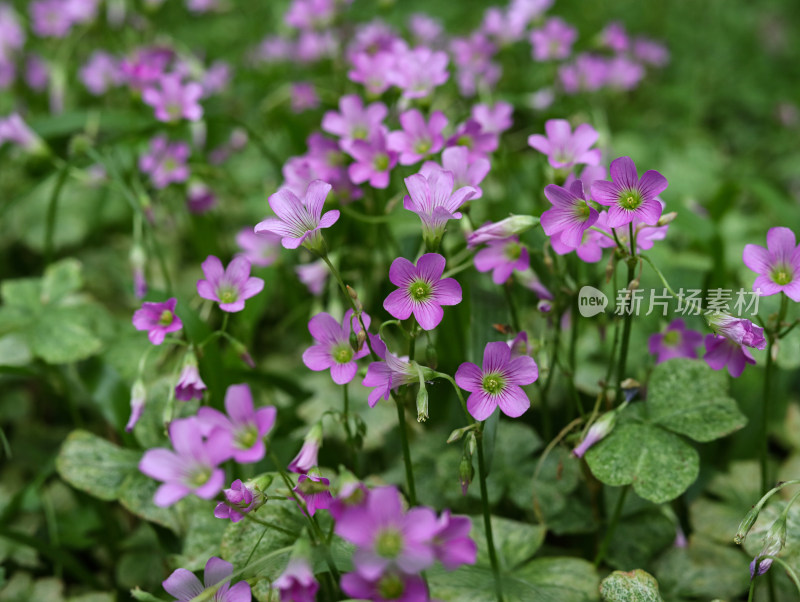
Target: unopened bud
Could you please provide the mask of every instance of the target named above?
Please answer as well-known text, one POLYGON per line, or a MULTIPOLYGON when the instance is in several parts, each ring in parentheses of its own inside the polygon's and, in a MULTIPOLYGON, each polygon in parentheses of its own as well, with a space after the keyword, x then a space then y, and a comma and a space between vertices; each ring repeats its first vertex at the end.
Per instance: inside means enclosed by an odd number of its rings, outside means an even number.
POLYGON ((356 291, 350 286, 349 285, 345 285, 348 293, 350 297, 354 300, 358 299, 358 295, 356 291))
POLYGON ((677 216, 677 212, 670 212, 661 216, 656 225, 660 227, 667 225, 673 221, 677 216))
POLYGON ((129 420, 125 428, 126 432, 131 432, 141 416, 146 402, 146 389, 144 383, 140 377, 134 383, 131 390, 131 401, 130 399, 131 412, 129 420))
POLYGON ((596 421, 590 428, 586 436, 583 440, 572 452, 577 458, 582 458, 588 449, 608 435, 613 429, 615 425, 617 415, 617 411, 613 411, 605 414, 596 421))
POLYGON ((745 540, 748 534, 758 517, 761 509, 760 505, 752 507, 741 522, 733 541, 740 546, 745 540))
POLYGON ((634 278, 636 279, 631 280, 628 285, 628 290, 632 291, 638 289, 640 285, 640 282, 638 278, 634 278))
POLYGON ((256 366, 254 361, 252 357, 249 353, 245 345, 244 345, 236 339, 232 339, 231 342, 233 348, 239 358, 251 368, 254 369, 256 366))
POLYGON ((462 490, 462 495, 466 495, 469 487, 474 477, 474 468, 473 468, 471 455, 467 454, 465 450, 459 465, 459 480, 462 490))
POLYGON ((418 422, 425 422, 428 418, 428 406, 429 398, 427 390, 424 383, 420 383, 420 385, 416 400, 416 404, 418 416, 418 422))

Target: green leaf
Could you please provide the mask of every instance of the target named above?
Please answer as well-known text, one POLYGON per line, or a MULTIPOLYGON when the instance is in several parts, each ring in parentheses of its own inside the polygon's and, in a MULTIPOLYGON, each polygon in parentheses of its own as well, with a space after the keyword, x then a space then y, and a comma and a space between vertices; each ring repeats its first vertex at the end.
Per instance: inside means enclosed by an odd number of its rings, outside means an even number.
POLYGON ((63 309, 59 309, 43 313, 33 328, 27 331, 28 340, 35 355, 52 364, 66 363, 85 359, 100 351, 103 343, 84 325, 74 321, 74 313, 63 309))
POLYGON ((652 506, 649 510, 624 517, 614 532, 606 559, 608 564, 617 569, 628 571, 643 565, 661 551, 673 543, 675 536, 675 525, 660 511, 652 506))
POLYGON ((656 563, 655 571, 663 592, 668 599, 674 599, 680 597, 706 599, 734 599, 747 590, 749 582, 748 558, 737 549, 730 546, 723 546, 692 536, 688 548, 672 548, 656 563))
POLYGON ((299 511, 293 502, 270 501, 253 515, 256 519, 279 526, 283 529, 290 531, 292 535, 247 519, 228 525, 222 538, 221 547, 221 558, 232 563, 236 569, 244 568, 252 552, 252 572, 248 571, 247 576, 256 576, 273 580, 278 577, 287 564, 291 550, 277 551, 291 547, 300 535, 304 525, 300 517, 299 511))
POLYGON ((217 502, 212 500, 203 500, 194 496, 185 499, 182 508, 186 516, 187 527, 183 542, 182 552, 175 564, 193 571, 203 569, 209 557, 219 555, 220 541, 229 521, 221 520, 215 517, 213 512, 217 502))
POLYGON ((174 507, 163 508, 156 506, 153 502, 154 493, 160 484, 136 470, 128 474, 120 487, 119 496, 119 501, 122 506, 132 513, 146 520, 160 525, 176 532, 180 532, 180 519, 174 507))
POLYGON ((0 290, 4 303, 9 307, 14 307, 24 309, 28 311, 41 306, 40 295, 41 287, 39 278, 23 278, 21 279, 7 280, 0 284, 0 290))
POLYGON ((633 484, 634 489, 639 496, 656 503, 662 503, 674 499, 686 490, 697 477, 699 470, 699 457, 696 450, 676 435, 652 425, 629 423, 618 426, 604 439, 590 449, 585 457, 592 472, 603 483, 614 486, 633 484))
POLYGON ((69 435, 62 446, 56 461, 56 467, 61 477, 74 487, 105 501, 117 500, 125 478, 137 469, 140 454, 134 451, 123 449, 87 431, 76 430, 69 435))
POLYGON ((722 371, 713 371, 704 361, 681 358, 677 358, 658 364, 654 369, 649 383, 647 404, 652 422, 701 442, 708 442, 725 436, 742 428, 748 420, 739 410, 735 400, 728 396, 727 377, 722 371))
MULTIPOLYGON (((530 559, 536 552, 543 542, 546 530, 543 526, 530 524, 494 516, 491 519, 493 537, 501 565, 510 570, 530 559)), ((478 548, 477 563, 486 565, 490 563, 484 528, 483 516, 472 516, 473 526, 471 535, 478 548)))
POLYGON ((77 291, 81 288, 83 283, 82 272, 82 267, 79 261, 72 258, 68 258, 51 265, 45 271, 41 283, 40 301, 42 305, 56 304, 69 294, 77 291))
POLYGON ((615 571, 601 582, 600 592, 604 602, 662 602, 657 580, 650 574, 640 569, 637 569, 629 572, 615 571))
POLYGON ((32 355, 29 347, 23 337, 17 334, 10 334, 0 338, 0 365, 9 366, 23 366, 30 362, 32 355))
MULTIPOLYGON (((588 602, 597 600, 598 584, 599 580, 592 564, 582 559, 551 557, 534 560, 512 574, 503 576, 502 583, 504 598, 509 601, 564 602, 588 602)), ((497 598, 494 587, 494 579, 491 569, 486 566, 464 566, 453 572, 446 572, 442 567, 436 567, 427 572, 432 599, 451 600, 461 602, 495 602, 497 598)))

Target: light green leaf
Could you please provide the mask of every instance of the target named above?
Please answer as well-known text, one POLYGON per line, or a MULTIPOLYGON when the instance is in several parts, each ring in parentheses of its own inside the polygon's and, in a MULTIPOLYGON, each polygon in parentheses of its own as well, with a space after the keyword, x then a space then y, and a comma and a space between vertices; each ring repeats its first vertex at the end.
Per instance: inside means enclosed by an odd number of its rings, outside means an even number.
POLYGON ((727 377, 722 371, 713 371, 704 361, 681 358, 677 358, 659 364, 654 368, 648 388, 647 404, 652 422, 701 442, 711 441, 725 436, 742 428, 748 420, 739 410, 735 400, 728 396, 727 377))
POLYGON ((87 431, 76 430, 69 435, 62 446, 56 461, 56 467, 61 477, 71 485, 100 499, 110 501, 117 498, 125 478, 137 469, 140 453, 121 448, 87 431))
POLYGON ((73 258, 68 258, 49 266, 45 271, 41 283, 40 301, 41 305, 57 304, 69 294, 77 291, 83 286, 82 267, 79 261, 73 258))
POLYGON ((155 523, 179 533, 181 529, 180 517, 174 507, 161 508, 152 503, 154 495, 159 483, 136 470, 127 475, 119 491, 119 501, 122 506, 132 513, 148 521, 155 523))
POLYGON ((606 559, 608 564, 615 568, 626 571, 633 570, 643 565, 661 551, 671 544, 675 538, 675 527, 671 520, 660 511, 652 507, 648 510, 624 517, 614 532, 606 559))
POLYGON ((7 280, 0 284, 0 292, 6 306, 19 308, 30 311, 41 306, 40 295, 41 287, 40 280, 36 278, 23 278, 21 279, 7 280))
MULTIPOLYGON (((493 537, 501 565, 510 570, 530 559, 536 552, 543 542, 546 531, 543 526, 525 523, 499 517, 491 516, 493 537)), ((488 550, 484 530, 483 516, 472 516, 473 527, 470 535, 476 543, 478 549, 477 564, 490 565, 488 550)))
POLYGON ((639 496, 656 503, 668 502, 683 493, 696 478, 699 471, 699 457, 696 450, 676 435, 652 425, 628 423, 616 427, 611 434, 590 449, 585 457, 592 472, 603 483, 614 486, 633 484, 634 489, 639 496))
POLYGON ((662 602, 657 580, 650 574, 640 569, 637 569, 629 572, 615 571, 601 582, 600 592, 604 602, 662 602))
POLYGON ((85 359, 100 351, 103 343, 84 325, 73 321, 74 313, 63 310, 55 310, 41 314, 35 325, 27 333, 28 340, 35 355, 52 364, 66 363, 85 359))
POLYGON ((0 365, 7 366, 24 366, 32 359, 32 355, 27 343, 23 337, 17 334, 10 334, 0 338, 0 365))
POLYGON ((734 599, 747 590, 750 578, 748 566, 750 559, 738 549, 731 546, 723 546, 692 536, 688 548, 672 548, 655 564, 655 572, 664 595, 669 599, 681 597, 709 600, 715 598, 734 599))

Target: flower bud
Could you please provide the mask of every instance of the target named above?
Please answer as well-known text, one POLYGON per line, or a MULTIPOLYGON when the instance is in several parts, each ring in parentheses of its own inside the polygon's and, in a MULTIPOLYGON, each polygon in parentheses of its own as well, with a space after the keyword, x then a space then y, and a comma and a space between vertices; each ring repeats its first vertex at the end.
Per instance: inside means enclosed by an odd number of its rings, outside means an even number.
POLYGON ((757 519, 761 509, 760 505, 752 507, 741 522, 734 538, 734 542, 739 545, 743 543, 752 527, 757 519))
POLYGON ((582 458, 589 448, 609 434, 615 426, 617 411, 607 412, 592 425, 583 441, 571 452, 578 458, 582 458))
POLYGON ((677 216, 677 212, 668 212, 670 213, 663 214, 656 224, 657 227, 665 226, 672 222, 677 216))
POLYGON ((473 468, 471 455, 468 454, 466 448, 463 454, 459 466, 459 480, 462 490, 462 495, 466 495, 469 487, 474 477, 474 468, 473 468))
POLYGON ((628 287, 627 285, 628 290, 632 291, 638 289, 640 285, 640 281, 637 277, 629 282, 628 287))
POLYGON ((323 435, 322 424, 317 421, 311 428, 304 439, 304 443, 298 455, 292 460, 288 466, 288 470, 297 473, 306 473, 318 463, 318 453, 322 443, 323 435))
POLYGON ((129 420, 125 428, 126 432, 131 432, 141 416, 146 402, 146 389, 144 383, 140 377, 134 383, 131 390, 131 401, 130 399, 131 412, 129 420))
POLYGON ((421 383, 419 389, 416 400, 416 404, 418 416, 418 422, 425 422, 428 418, 428 406, 429 398, 427 390, 424 383, 421 383))

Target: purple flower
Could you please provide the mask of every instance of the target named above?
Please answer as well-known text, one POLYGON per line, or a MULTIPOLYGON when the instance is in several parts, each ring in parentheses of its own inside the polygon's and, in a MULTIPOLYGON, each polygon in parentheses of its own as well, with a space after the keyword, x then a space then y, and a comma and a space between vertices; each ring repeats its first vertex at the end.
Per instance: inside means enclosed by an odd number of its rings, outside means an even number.
POLYGON ((758 274, 753 286, 753 290, 758 291, 761 295, 768 296, 782 292, 795 302, 800 302, 800 245, 796 245, 796 239, 793 231, 785 227, 772 227, 767 234, 767 248, 752 244, 747 244, 744 249, 743 260, 747 267, 758 274))
POLYGON ((617 56, 607 62, 606 86, 621 90, 629 90, 634 89, 643 78, 645 74, 644 68, 638 63, 625 56, 617 56))
POLYGON ((550 119, 545 124, 546 137, 539 134, 531 135, 528 139, 529 146, 546 155, 551 166, 557 169, 570 168, 574 165, 580 163, 595 165, 600 162, 601 154, 599 149, 590 149, 598 139, 598 132, 589 124, 580 124, 573 133, 569 121, 561 119, 550 119))
POLYGON ((729 374, 734 378, 738 378, 742 373, 747 364, 757 364, 749 350, 745 347, 724 336, 710 334, 706 334, 705 341, 706 352, 703 358, 710 367, 715 370, 719 370, 727 366, 729 374))
POLYGON ((158 189, 162 189, 173 183, 180 183, 188 180, 190 172, 186 162, 191 152, 188 144, 181 142, 170 143, 165 136, 157 136, 150 141, 149 153, 140 157, 139 162, 140 171, 149 174, 153 186, 158 189))
POLYGON ((608 68, 608 60, 604 57, 585 53, 577 56, 574 63, 561 66, 558 71, 559 80, 565 92, 572 94, 582 91, 594 91, 599 89, 607 82, 608 68))
POLYGON ((749 566, 750 570, 751 580, 758 576, 765 574, 769 570, 773 563, 773 558, 763 558, 760 556, 756 556, 751 562, 749 566), (758 561, 757 570, 756 569, 756 564, 758 561))
POLYGON ((513 215, 497 223, 488 222, 467 236, 467 244, 468 248, 473 248, 481 244, 490 242, 503 240, 515 235, 523 233, 533 227, 538 223, 537 219, 531 216, 513 215))
POLYGON ((648 170, 639 179, 634 162, 628 157, 620 157, 611 162, 610 169, 612 181, 596 181, 591 184, 592 197, 597 203, 610 207, 607 225, 612 228, 617 228, 628 224, 638 217, 645 224, 655 225, 661 216, 663 209, 656 197, 667 188, 668 183, 665 177, 655 170, 648 170))
POLYGON ((175 503, 190 493, 205 499, 213 499, 221 489, 224 483, 225 473, 218 465, 230 458, 228 434, 221 430, 214 431, 207 440, 202 437, 202 428, 196 417, 173 420, 169 427, 169 435, 174 451, 163 448, 151 449, 145 452, 139 464, 139 470, 146 475, 163 483, 156 491, 153 502, 160 507, 166 507, 175 503))
POLYGON ((309 515, 313 516, 317 510, 326 509, 328 508, 333 499, 330 489, 330 483, 328 479, 314 475, 306 475, 304 474, 299 476, 297 485, 292 489, 305 503, 306 509, 309 515))
POLYGON ((489 241, 486 248, 479 251, 474 257, 475 268, 480 272, 492 271, 492 279, 494 283, 499 285, 505 283, 511 276, 513 270, 522 271, 529 267, 529 256, 527 248, 519 242, 518 237, 512 236, 505 239, 489 241))
POLYGON ((178 382, 176 383, 175 394, 176 399, 183 401, 189 401, 195 398, 202 399, 203 393, 207 388, 200 376, 194 352, 189 352, 186 357, 178 382))
POLYGON ((44 143, 39 137, 25 122, 18 113, 13 113, 4 118, 0 118, 0 147, 6 142, 10 142, 19 146, 27 152, 31 153, 35 153, 46 150, 44 143))
POLYGON ((497 149, 499 142, 497 134, 483 130, 481 125, 474 119, 470 118, 458 127, 456 131, 447 141, 447 147, 458 146, 466 147, 468 151, 469 160, 474 161, 480 158, 484 158, 489 154, 497 149))
MULTIPOLYGON (((8 4, 4 2, 0 4, 0 41, 0 47, 7 51, 12 50, 18 50, 22 48, 25 42, 25 31, 20 24, 18 16, 12 7, 8 4)), ((0 54, 3 54, 1 50, 0 54)))
POLYGON ((629 40, 628 35, 624 27, 621 23, 615 21, 608 24, 605 29, 601 32, 601 39, 603 44, 609 48, 617 52, 623 52, 627 50, 629 45, 629 40))
POLYGON ((558 239, 565 246, 571 248, 578 248, 582 241, 584 232, 598 221, 599 211, 587 204, 582 182, 578 179, 571 185, 569 190, 552 184, 545 187, 544 194, 553 206, 541 214, 541 225, 546 235, 558 239))
POLYGON ((440 21, 422 13, 415 13, 410 16, 408 22, 409 30, 416 41, 426 45, 432 45, 439 41, 443 31, 443 27, 440 21))
POLYGON ((307 264, 295 266, 294 269, 300 281, 305 285, 314 296, 322 295, 329 273, 328 267, 321 258, 317 261, 307 264))
POLYGON ((464 564, 475 564, 477 556, 477 548, 475 543, 469 536, 472 525, 471 520, 465 516, 452 516, 449 510, 445 510, 439 518, 434 536, 432 541, 436 557, 447 570, 453 570, 464 564))
MULTIPOLYGON (((38 55, 34 54, 30 54, 26 57, 25 68, 25 80, 29 87, 33 90, 41 92, 47 87, 50 78, 49 65, 38 55)), ((2 46, 0 46, 0 56, 2 53, 2 46)))
POLYGON ((343 592, 352 598, 370 600, 376 602, 425 602, 429 600, 428 591, 424 580, 420 576, 407 574, 397 571, 388 571, 371 579, 366 578, 356 572, 344 574, 341 579, 341 587, 343 592))
POLYGON ((263 496, 258 492, 255 493, 239 479, 232 481, 231 488, 222 490, 226 501, 217 504, 214 511, 214 517, 221 519, 229 519, 235 523, 243 519, 245 514, 255 509, 259 505, 264 502, 263 496))
POLYGON ((318 464, 318 454, 322 443, 323 435, 322 426, 319 422, 314 424, 304 438, 304 442, 299 453, 290 463, 287 467, 289 471, 297 473, 306 473, 318 464))
POLYGON ((416 266, 406 259, 401 257, 395 259, 390 267, 389 280, 399 288, 388 295, 383 305, 387 312, 397 319, 405 320, 413 314, 422 329, 429 330, 436 328, 443 318, 442 305, 456 305, 461 302, 462 296, 461 287, 455 279, 442 277, 446 262, 444 256, 434 253, 429 253, 420 257, 416 266))
POLYGON ((40 37, 56 37, 61 38, 66 36, 69 32, 73 24, 72 18, 62 0, 36 0, 29 5, 31 20, 31 27, 34 33, 40 37))
POLYGON ((271 232, 282 236, 281 243, 286 249, 295 249, 302 245, 311 250, 319 248, 322 243, 321 229, 331 227, 339 218, 339 210, 331 210, 322 215, 322 211, 325 200, 331 189, 331 185, 320 180, 315 180, 310 183, 302 200, 287 189, 281 189, 269 197, 270 206, 277 216, 267 218, 255 226, 255 233, 271 232))
POLYGON ((301 113, 307 110, 318 108, 320 101, 313 84, 308 82, 294 82, 291 86, 291 108, 294 113, 301 113))
POLYGON ((554 17, 547 20, 542 28, 532 30, 530 37, 530 42, 532 46, 532 56, 535 61, 559 60, 568 58, 571 52, 572 46, 577 38, 577 30, 558 17, 554 17))
POLYGON ((482 197, 482 190, 479 185, 489 172, 491 166, 489 160, 484 157, 477 157, 470 161, 469 150, 463 146, 455 146, 444 149, 441 155, 441 165, 433 161, 426 161, 419 170, 420 175, 429 178, 434 170, 448 171, 452 173, 454 178, 454 188, 458 189, 466 186, 474 188, 474 193, 470 200, 475 200, 482 197))
POLYGON ((455 179, 453 173, 448 171, 432 170, 427 177, 418 173, 405 178, 405 183, 409 193, 404 199, 404 208, 416 213, 422 221, 423 237, 431 248, 437 248, 444 233, 447 221, 461 218, 461 213, 457 211, 463 203, 473 198, 476 190, 468 185, 453 191, 455 179))
POLYGON ((645 63, 658 67, 664 67, 669 61, 669 52, 666 47, 662 44, 644 37, 636 37, 633 43, 633 51, 635 58, 645 63))
POLYGON ((359 52, 350 57, 353 68, 347 74, 351 81, 362 84, 370 94, 378 96, 390 87, 389 77, 395 68, 396 59, 391 52, 379 52, 373 55, 366 52, 359 52))
POLYGON ((446 82, 449 77, 447 67, 449 59, 446 53, 442 51, 436 51, 424 46, 399 52, 396 58, 395 68, 389 75, 390 82, 403 90, 402 97, 409 99, 424 98, 432 93, 434 88, 446 82))
MULTIPOLYGON (((358 332, 361 328, 359 323, 353 314, 353 310, 348 310, 345 314, 341 324, 330 315, 324 312, 318 313, 309 321, 308 328, 316 343, 303 352, 303 362, 310 370, 319 371, 330 369, 332 379, 336 384, 343 385, 349 383, 355 375, 357 370, 357 360, 362 358, 369 354, 369 348, 364 344, 359 352, 354 351, 350 343, 351 332, 358 332)), ((362 313, 363 324, 368 330, 370 323, 370 318, 366 313, 362 313)))
POLYGON ((161 78, 170 61, 174 58, 174 52, 169 48, 153 46, 137 49, 132 56, 123 60, 120 64, 120 69, 126 82, 135 90, 143 90, 150 84, 155 82, 161 78))
POLYGON ((339 112, 331 111, 326 112, 323 118, 321 126, 324 131, 339 137, 341 142, 367 139, 372 132, 381 128, 388 111, 385 104, 378 102, 372 103, 365 107, 360 97, 356 95, 347 95, 340 98, 339 103, 339 112))
POLYGON ((577 447, 573 449, 572 454, 581 459, 589 448, 607 436, 613 429, 615 425, 617 416, 617 411, 611 411, 602 416, 590 427, 588 432, 585 437, 577 447))
POLYGON ((252 598, 249 584, 245 581, 241 581, 231 587, 230 582, 233 572, 233 565, 217 557, 211 557, 205 565, 204 578, 204 584, 200 583, 199 579, 189 570, 181 568, 176 570, 161 584, 168 593, 176 598, 176 602, 189 602, 218 584, 222 583, 213 595, 214 602, 250 602, 252 598))
MULTIPOLYGON (((581 246, 577 249, 579 257, 588 262, 599 261, 603 248, 611 248, 617 246, 612 234, 612 229, 607 226, 608 220, 608 212, 601 212, 591 231, 585 232, 581 246), (595 229, 607 232, 608 236, 603 234, 595 229)), ((656 240, 664 240, 670 225, 656 226, 644 224, 640 218, 636 217, 631 222, 635 236, 637 253, 652 248, 656 240)), ((630 248, 629 235, 629 228, 622 227, 614 230, 620 243, 626 248, 630 248)), ((564 246, 558 241, 551 240, 551 244, 558 254, 569 252, 571 248, 564 246)))
MULTIPOLYGON (((370 363, 362 383, 365 387, 375 387, 368 395, 368 405, 373 408, 381 398, 389 400, 390 392, 397 389, 403 385, 419 382, 419 376, 416 363, 408 363, 407 358, 403 359, 399 358, 388 351, 375 349, 377 354, 384 358, 384 361, 370 363)), ((373 340, 373 349, 375 345, 373 340)))
POLYGON ((203 74, 201 84, 203 91, 203 96, 208 97, 223 91, 228 87, 231 77, 231 68, 229 64, 223 61, 215 61, 203 74))
POLYGON ((463 389, 472 393, 467 400, 467 409, 476 420, 486 420, 499 405, 502 412, 511 417, 521 416, 530 406, 530 401, 520 386, 534 383, 538 377, 538 368, 534 360, 529 356, 511 357, 511 350, 505 342, 493 342, 487 344, 484 351, 482 369, 473 363, 465 362, 460 365, 455 375, 456 383, 463 389))
POLYGON ((188 189, 186 201, 189 211, 194 214, 201 214, 206 212, 213 208, 217 203, 217 198, 212 189, 200 182, 190 182, 188 189))
POLYGON ((251 265, 248 259, 242 256, 234 257, 227 268, 223 268, 222 262, 215 256, 211 255, 201 264, 206 279, 197 280, 197 289, 199 296, 206 299, 218 302, 221 310, 233 313, 243 310, 245 305, 245 300, 250 298, 261 292, 264 286, 264 279, 250 276, 251 265))
POLYGON ((250 389, 246 383, 228 386, 224 402, 227 416, 219 411, 209 407, 201 407, 196 417, 209 434, 216 430, 223 430, 228 434, 230 441, 229 455, 238 463, 251 463, 259 461, 264 457, 266 450, 263 439, 273 426, 276 418, 276 409, 272 405, 255 410, 250 389))
POLYGON ((394 487, 381 487, 370 490, 365 505, 348 510, 335 524, 335 533, 358 547, 352 557, 358 575, 367 580, 376 580, 387 571, 395 568, 405 573, 416 574, 432 565, 435 559, 435 553, 431 541, 437 529, 437 520, 433 510, 424 507, 414 508, 404 513, 398 490, 394 487))
POLYGON ((280 597, 281 601, 301 602, 314 602, 319 585, 316 579, 307 560, 302 558, 292 558, 281 575, 273 582, 272 587, 280 591, 280 597))
POLYGON ((764 349, 766 346, 766 340, 763 334, 763 328, 744 318, 736 318, 728 314, 708 314, 705 316, 711 328, 716 334, 724 336, 732 341, 736 344, 758 349, 764 349))
POLYGON ((180 330, 182 327, 182 321, 174 312, 177 302, 177 298, 171 298, 166 301, 160 303, 148 302, 143 303, 142 307, 135 312, 132 320, 134 327, 138 330, 147 330, 150 342, 155 345, 160 345, 164 340, 166 334, 180 330))
POLYGON ((187 9, 191 12, 198 13, 202 13, 209 12, 218 8, 218 0, 187 0, 187 9))
POLYGON ((110 54, 104 51, 96 50, 90 56, 86 64, 81 67, 79 74, 80 79, 91 94, 97 96, 104 94, 107 90, 122 83, 123 77, 118 60, 110 54))
POLYGON ((185 118, 191 121, 198 121, 203 115, 203 108, 198 102, 203 95, 203 90, 201 85, 195 82, 183 84, 181 75, 176 74, 164 74, 157 83, 159 87, 147 87, 142 94, 143 101, 154 108, 156 119, 163 122, 172 122, 185 118))
POLYGON ((648 349, 651 354, 657 355, 656 364, 675 358, 697 358, 696 348, 703 343, 703 337, 700 332, 687 329, 683 320, 679 318, 672 321, 668 326, 665 332, 652 334, 648 340, 648 349))
POLYGON ((513 122, 512 118, 513 106, 507 102, 498 101, 493 105, 479 104, 473 105, 471 112, 471 116, 480 126, 482 131, 493 134, 499 134, 511 128, 513 122))
POLYGON ((125 432, 131 432, 142 415, 146 402, 146 390, 143 382, 141 379, 137 379, 134 383, 131 390, 131 397, 130 401, 131 413, 128 422, 125 427, 125 432))
POLYGON ((236 234, 236 242, 238 246, 242 251, 243 256, 249 260, 251 264, 260 267, 266 267, 272 265, 277 259, 279 255, 280 243, 280 235, 270 232, 266 232, 256 233, 251 227, 245 227, 236 234))
POLYGON ((342 147, 355 161, 348 168, 348 174, 353 184, 361 184, 368 181, 371 187, 383 189, 388 187, 391 169, 397 164, 398 153, 389 149, 386 129, 381 125, 371 131, 367 140, 357 139, 343 142, 342 147))
POLYGON ((426 156, 439 152, 445 143, 442 133, 448 122, 447 118, 441 111, 435 111, 431 114, 427 123, 418 109, 412 109, 402 113, 399 118, 402 130, 389 133, 387 140, 387 147, 391 150, 400 153, 399 159, 400 165, 412 165, 420 161, 426 156))
POLYGON ((497 83, 501 74, 501 67, 491 60, 497 52, 497 47, 482 32, 474 32, 469 37, 452 39, 450 43, 450 49, 457 67, 456 78, 460 92, 465 96, 471 97, 475 95, 479 86, 486 89, 497 83))

